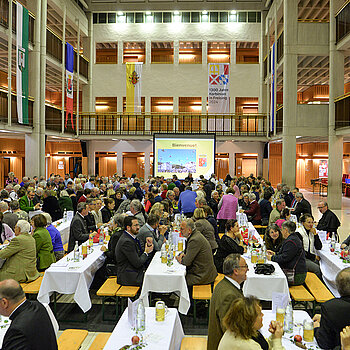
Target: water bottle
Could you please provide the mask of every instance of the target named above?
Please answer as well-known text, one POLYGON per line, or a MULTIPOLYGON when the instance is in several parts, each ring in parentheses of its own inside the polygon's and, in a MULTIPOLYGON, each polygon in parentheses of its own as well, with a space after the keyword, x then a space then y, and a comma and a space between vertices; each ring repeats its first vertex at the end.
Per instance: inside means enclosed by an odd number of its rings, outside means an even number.
POLYGON ((136 324, 136 329, 139 333, 139 331, 144 331, 145 329, 145 308, 142 299, 139 302, 137 309, 136 324))
POLYGON ((332 234, 330 247, 330 251, 333 252, 335 251, 335 236, 336 235, 332 234))
POLYGON ((67 220, 67 211, 65 207, 63 215, 63 221, 66 222, 67 220))
POLYGON ((284 324, 284 331, 287 333, 292 333, 293 331, 293 309, 290 301, 287 307, 285 315, 284 324))
POLYGON ((74 249, 74 262, 79 262, 80 258, 80 256, 78 242, 76 241, 74 249))
POLYGON ((103 245, 104 243, 104 232, 101 230, 100 229, 99 236, 99 245, 103 245))

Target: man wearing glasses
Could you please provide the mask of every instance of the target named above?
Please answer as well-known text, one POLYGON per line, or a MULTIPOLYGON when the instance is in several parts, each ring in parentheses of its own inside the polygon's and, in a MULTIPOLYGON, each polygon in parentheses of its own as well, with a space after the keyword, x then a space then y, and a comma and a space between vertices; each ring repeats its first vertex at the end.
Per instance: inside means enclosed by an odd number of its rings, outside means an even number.
POLYGON ((329 232, 331 235, 335 235, 336 240, 338 240, 338 235, 337 230, 338 228, 341 224, 338 218, 328 207, 327 201, 326 203, 322 201, 318 203, 318 208, 322 215, 321 219, 319 221, 317 227, 318 230, 323 231, 329 232))
POLYGON ((244 258, 239 254, 230 254, 225 259, 223 265, 223 271, 225 278, 217 284, 211 298, 209 315, 208 338, 208 350, 216 350, 221 339, 225 331, 222 324, 222 321, 231 304, 235 299, 244 297, 240 287, 241 283, 245 281, 247 277, 248 266, 244 258))

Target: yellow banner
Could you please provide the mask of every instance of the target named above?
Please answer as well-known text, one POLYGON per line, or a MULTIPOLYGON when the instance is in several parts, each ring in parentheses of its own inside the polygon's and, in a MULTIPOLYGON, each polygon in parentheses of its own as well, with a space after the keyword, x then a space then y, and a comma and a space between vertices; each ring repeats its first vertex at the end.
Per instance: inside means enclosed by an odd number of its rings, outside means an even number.
POLYGON ((141 113, 141 83, 142 63, 126 63, 126 113, 141 113))

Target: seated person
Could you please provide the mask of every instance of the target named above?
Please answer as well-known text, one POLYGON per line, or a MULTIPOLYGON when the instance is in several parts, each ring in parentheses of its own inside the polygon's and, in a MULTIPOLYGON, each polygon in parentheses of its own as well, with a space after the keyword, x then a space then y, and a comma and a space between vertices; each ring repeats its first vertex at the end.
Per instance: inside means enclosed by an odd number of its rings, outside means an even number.
POLYGON ((113 198, 106 198, 104 202, 105 205, 104 206, 101 210, 102 218, 103 223, 108 223, 111 219, 113 217, 114 213, 115 202, 113 198))
POLYGON ((204 205, 203 208, 204 211, 206 216, 206 220, 213 226, 214 230, 215 239, 217 240, 221 238, 219 237, 218 232, 218 225, 217 221, 214 216, 212 208, 208 205, 204 205))
POLYGON ((214 263, 211 247, 207 239, 199 232, 196 229, 195 222, 191 219, 186 219, 180 223, 180 231, 183 237, 187 238, 187 244, 184 252, 179 254, 176 258, 178 262, 186 266, 186 281, 188 286, 192 287, 193 285, 213 283, 217 275, 217 272, 214 263))
POLYGON ((337 289, 340 295, 340 298, 334 298, 321 304, 321 314, 317 314, 314 316, 315 338, 319 346, 323 349, 333 349, 340 346, 340 333, 344 328, 350 324, 349 318, 350 310, 350 266, 340 271, 336 277, 336 283, 337 289))
POLYGON ((15 226, 15 237, 13 238, 8 246, 0 251, 0 259, 7 259, 0 270, 0 281, 11 278, 21 283, 34 281, 36 279, 40 276, 36 267, 36 244, 35 240, 30 233, 30 224, 24 220, 19 220, 15 226))
POLYGON ((33 217, 31 221, 33 239, 34 237, 36 244, 37 264, 38 272, 43 271, 47 269, 52 263, 57 262, 53 251, 53 247, 50 234, 46 228, 47 224, 46 217, 42 214, 38 214, 33 217))
POLYGON ((206 215, 203 209, 201 208, 196 208, 193 215, 193 219, 195 223, 196 229, 199 232, 207 239, 210 245, 213 252, 214 253, 218 246, 218 245, 215 239, 215 231, 213 227, 207 219, 206 221, 206 215))
POLYGON ((247 215, 248 221, 252 222, 253 225, 259 225, 261 224, 261 220, 260 207, 257 201, 256 202, 256 197, 254 193, 250 193, 248 196, 249 200, 249 208, 243 211, 247 215))
POLYGON ((163 225, 159 225, 160 219, 159 215, 154 214, 150 214, 148 217, 147 222, 141 227, 139 231, 138 238, 141 244, 141 248, 144 249, 146 242, 146 237, 152 237, 154 247, 154 251, 160 251, 162 246, 166 241, 165 236, 164 236, 167 230, 167 226, 163 225))
POLYGON ((5 244, 9 242, 15 235, 12 229, 7 224, 3 222, 3 216, 4 216, 2 212, 0 212, 0 244, 5 244))
POLYGON ((341 342, 341 346, 342 350, 350 350, 350 326, 348 326, 344 328, 340 334, 341 342))
POLYGON ((244 193, 243 192, 242 198, 238 200, 238 205, 241 206, 243 211, 249 209, 249 196, 248 192, 244 193))
POLYGON ((274 252, 277 253, 281 247, 283 240, 282 232, 281 231, 280 227, 275 224, 271 224, 273 225, 268 226, 264 238, 265 246, 266 244, 266 249, 274 252))
POLYGON ((345 249, 345 248, 349 249, 350 247, 350 235, 342 242, 341 247, 341 249, 345 249))
POLYGON ((262 219, 262 224, 263 226, 267 226, 269 221, 270 214, 272 210, 271 202, 272 200, 272 193, 268 191, 263 194, 263 199, 259 202, 261 215, 262 219))
MULTIPOLYGON (((239 298, 233 301, 228 311, 223 320, 223 325, 225 326, 226 330, 219 344, 218 350, 229 350, 233 349, 252 350, 264 349, 252 338, 258 334, 259 330, 263 325, 263 317, 262 308, 259 301, 254 297, 249 297, 247 298, 239 298)), ((272 334, 268 340, 268 346, 265 347, 271 350, 280 350, 284 349, 282 345, 283 325, 275 321, 271 321, 269 328, 269 330, 272 334)))
POLYGON ((281 213, 280 215, 280 219, 276 220, 275 224, 279 226, 281 228, 283 222, 286 221, 290 220, 291 214, 289 209, 288 208, 284 208, 281 213))
POLYGON ((34 205, 33 201, 35 194, 35 193, 33 188, 28 188, 27 194, 23 196, 19 199, 19 203, 20 209, 28 213, 30 212, 28 211, 34 211, 39 209, 40 207, 40 203, 38 203, 34 205))
POLYGON ((97 229, 97 228, 94 215, 93 216, 92 212, 94 209, 95 211, 96 203, 94 198, 87 198, 86 202, 84 202, 88 205, 87 207, 88 211, 87 215, 84 216, 84 219, 86 223, 88 232, 90 233, 98 230, 97 229))
POLYGON ((56 227, 52 225, 52 219, 49 213, 43 213, 46 219, 47 223, 46 229, 47 229, 51 237, 51 239, 56 260, 57 261, 61 259, 64 256, 65 252, 63 248, 63 246, 60 232, 56 229, 56 227))
POLYGON ((300 219, 301 226, 296 233, 299 233, 302 239, 303 244, 305 252, 307 271, 315 273, 322 280, 322 274, 320 269, 319 262, 316 258, 316 250, 322 249, 322 243, 316 230, 313 226, 314 224, 314 219, 312 215, 307 213, 301 216, 300 219))
POLYGON ((226 232, 218 242, 218 248, 214 257, 214 262, 218 273, 223 273, 223 263, 225 259, 229 254, 234 253, 242 254, 247 251, 244 245, 243 240, 237 220, 228 220, 226 224, 226 232))
POLYGON ((294 270, 294 281, 288 281, 290 285, 300 285, 304 283, 306 276, 307 270, 305 258, 305 254, 302 243, 299 237, 295 232, 296 228, 295 222, 287 221, 282 224, 282 230, 281 230, 284 240, 279 251, 276 253, 270 250, 267 251, 267 259, 278 263, 282 269, 290 270, 294 270))
POLYGON ((149 259, 149 255, 153 250, 153 245, 151 237, 146 237, 146 243, 144 251, 142 250, 140 242, 137 236, 139 232, 139 224, 137 218, 133 216, 127 216, 124 220, 124 226, 125 230, 119 239, 115 249, 115 253, 117 268, 117 274, 118 284, 125 285, 138 286, 142 285, 145 269, 149 259))
MULTIPOLYGON (((84 218, 88 213, 88 204, 85 202, 80 202, 77 206, 77 212, 73 218, 70 225, 70 229, 68 247, 68 252, 74 251, 75 243, 77 241, 79 245, 88 240, 89 238, 89 233, 86 222, 84 218)), ((92 236, 95 236, 96 232, 92 232, 92 236)))

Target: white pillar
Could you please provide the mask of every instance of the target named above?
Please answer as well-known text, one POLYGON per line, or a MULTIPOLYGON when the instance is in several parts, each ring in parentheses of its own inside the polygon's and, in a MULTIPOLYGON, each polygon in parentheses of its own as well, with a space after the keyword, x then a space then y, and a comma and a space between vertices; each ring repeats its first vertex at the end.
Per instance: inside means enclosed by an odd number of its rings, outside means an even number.
POLYGON ((95 146, 93 142, 94 141, 87 141, 87 145, 88 167, 88 175, 95 175, 95 146))
POLYGON ((123 41, 118 41, 117 54, 117 60, 118 64, 122 64, 123 62, 123 41))
POLYGON ((339 96, 344 94, 344 54, 336 49, 336 26, 335 15, 337 8, 334 0, 330 0, 330 39, 329 72, 329 143, 328 154, 329 158, 328 171, 328 194, 327 198, 328 206, 332 209, 341 209, 342 201, 342 171, 343 149, 343 137, 336 136, 335 129, 335 106, 334 99, 339 96))
POLYGON ((284 0, 284 52, 283 75, 283 117, 282 170, 282 182, 287 184, 291 188, 295 186, 296 172, 296 137, 295 133, 297 106, 297 55, 293 50, 293 45, 296 45, 297 41, 298 9, 298 3, 292 0, 284 0))
POLYGON ((179 65, 179 40, 174 40, 173 44, 174 46, 174 65, 179 65))
POLYGON ((146 65, 151 64, 151 42, 150 40, 146 40, 146 44, 145 42, 146 48, 146 54, 145 61, 146 65))
POLYGON ((121 151, 118 151, 117 154, 117 172, 121 177, 123 174, 123 156, 121 151))
POLYGON ((206 66, 207 66, 207 41, 203 41, 202 44, 202 64, 206 66))
POLYGON ((144 171, 144 179, 147 180, 149 175, 151 175, 150 170, 150 153, 151 152, 147 151, 143 153, 145 153, 144 171))

